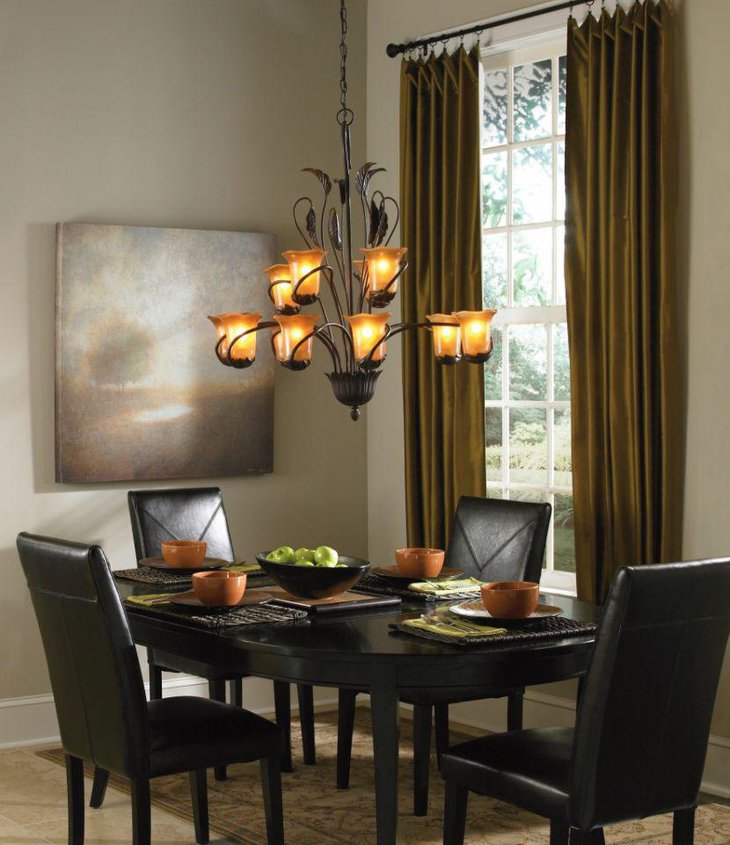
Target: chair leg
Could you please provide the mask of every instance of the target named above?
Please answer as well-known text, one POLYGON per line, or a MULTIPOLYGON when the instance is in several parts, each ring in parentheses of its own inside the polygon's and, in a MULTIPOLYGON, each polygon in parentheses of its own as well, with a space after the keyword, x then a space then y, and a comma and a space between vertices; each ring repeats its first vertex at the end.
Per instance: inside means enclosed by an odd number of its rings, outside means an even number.
POLYGON ((228 681, 229 689, 229 699, 232 704, 238 707, 243 707, 243 688, 242 679, 239 677, 228 681))
POLYGON ((338 789, 349 789, 349 784, 356 701, 357 692, 349 689, 340 689, 338 695, 338 729, 337 752, 337 776, 336 785, 338 789))
POLYGON ((552 819, 550 823, 550 845, 569 845, 570 829, 568 824, 562 821, 552 819))
POLYGON ((468 797, 468 789, 452 781, 446 781, 444 819, 443 845, 463 845, 465 832, 466 816, 468 797))
POLYGON ((428 804, 429 772, 431 735, 432 708, 428 705, 413 705, 413 750, 414 802, 414 816, 427 816, 428 804))
POLYGON ((162 671, 153 661, 153 653, 151 649, 147 649, 148 662, 149 684, 149 696, 150 700, 157 700, 162 698, 162 671))
POLYGON ((207 769, 197 769, 189 772, 195 834, 196 842, 200 845, 206 845, 209 841, 209 827, 207 785, 207 769))
POLYGON ((693 845, 694 841, 695 813, 695 808, 675 812, 673 818, 673 845, 693 845))
POLYGON ((284 773, 293 771, 291 741, 291 710, 290 687, 288 683, 280 681, 274 681, 275 717, 275 721, 282 731, 284 738, 284 749, 281 760, 281 769, 284 773))
POLYGON ((267 845, 284 845, 283 809, 282 800, 281 768, 279 756, 275 755, 271 757, 262 759, 260 764, 267 835, 267 845))
POLYGON ((100 808, 104 800, 109 779, 109 771, 103 769, 96 765, 94 772, 93 781, 89 807, 94 808, 100 808))
MULTIPOLYGON (((209 698, 222 703, 226 703, 225 680, 208 680, 209 694, 209 698)), ((217 781, 223 781, 227 779, 227 770, 225 766, 219 766, 214 768, 214 776, 217 781)))
POLYGON ((507 731, 523 730, 523 706, 524 690, 516 690, 509 693, 508 698, 507 731))
POLYGON ((589 831, 582 831, 572 828, 570 831, 569 845, 605 845, 605 840, 602 827, 589 831))
POLYGON ((81 759, 66 754, 67 795, 68 801, 68 839, 69 845, 83 845, 84 839, 84 794, 83 763, 81 759))
POLYGON ((297 689, 299 708, 299 716, 302 736, 303 754, 304 763, 308 765, 312 765, 316 763, 315 729, 314 718, 313 687, 310 685, 298 684, 297 689))
POLYGON ((131 784, 132 814, 133 828, 133 845, 151 845, 151 812, 149 779, 132 779, 131 784))
POLYGON ((440 769, 441 755, 450 746, 449 729, 449 704, 436 704, 434 707, 435 733, 435 740, 437 756, 437 761, 440 769))

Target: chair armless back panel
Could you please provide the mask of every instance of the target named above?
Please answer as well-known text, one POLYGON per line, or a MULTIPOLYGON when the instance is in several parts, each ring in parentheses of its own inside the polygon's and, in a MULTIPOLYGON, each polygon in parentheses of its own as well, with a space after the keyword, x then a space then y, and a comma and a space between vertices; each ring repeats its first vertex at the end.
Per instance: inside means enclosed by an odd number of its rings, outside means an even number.
POLYGON ((571 814, 573 823, 583 829, 695 805, 700 785, 716 692, 730 627, 730 559, 689 563, 624 568, 618 573, 607 600, 597 642, 585 684, 576 722, 571 814))
POLYGON ((170 540, 202 540, 208 543, 207 556, 233 561, 235 557, 220 488, 202 488, 131 491, 127 494, 135 548, 138 561, 143 558, 161 555, 161 543, 170 540))
POLYGON ((148 770, 149 746, 146 703, 139 663, 124 611, 103 551, 97 546, 89 546, 22 533, 18 536, 17 545, 43 641, 63 746, 67 753, 95 763, 105 769, 132 777, 143 775, 148 770))
POLYGON ((540 583, 544 551, 551 513, 551 504, 509 501, 496 499, 462 496, 457 506, 453 530, 446 553, 445 566, 461 568, 467 574, 487 581, 508 580, 523 580, 540 583))

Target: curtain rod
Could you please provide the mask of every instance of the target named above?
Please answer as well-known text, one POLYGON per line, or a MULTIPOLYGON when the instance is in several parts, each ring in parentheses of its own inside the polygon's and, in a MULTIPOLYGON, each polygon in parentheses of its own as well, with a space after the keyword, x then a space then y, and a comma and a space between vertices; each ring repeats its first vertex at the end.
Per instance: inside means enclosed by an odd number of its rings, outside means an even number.
POLYGON ((596 0, 570 0, 552 6, 536 9, 497 20, 474 25, 463 29, 446 32, 409 42, 397 44, 391 43, 387 45, 386 52, 389 57, 393 58, 405 52, 454 38, 460 38, 472 34, 480 34, 486 30, 540 16, 553 12, 570 9, 575 5, 586 1, 590 7, 596 0))

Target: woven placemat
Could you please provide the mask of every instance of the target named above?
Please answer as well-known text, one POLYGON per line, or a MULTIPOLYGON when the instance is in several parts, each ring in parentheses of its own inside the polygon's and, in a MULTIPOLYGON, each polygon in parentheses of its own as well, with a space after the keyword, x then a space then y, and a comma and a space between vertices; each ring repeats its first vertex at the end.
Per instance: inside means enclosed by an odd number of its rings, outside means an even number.
MULTIPOLYGON (((141 566, 137 568, 117 570, 113 571, 113 577, 152 585, 183 586, 192 584, 192 576, 150 567, 141 566)), ((247 573, 248 578, 266 577, 264 570, 247 573)))
POLYGON ((446 595, 429 594, 410 590, 405 586, 398 586, 396 581, 376 575, 372 573, 366 573, 352 590, 373 594, 399 596, 414 601, 434 602, 463 600, 478 597, 480 592, 472 590, 446 595))
POLYGON ((427 631, 406 626, 403 622, 391 624, 391 628, 407 635, 453 645, 458 647, 500 645, 512 642, 534 641, 556 639, 573 636, 582 636, 594 634, 598 625, 560 616, 535 621, 522 628, 509 630, 503 634, 498 634, 487 636, 473 636, 466 635, 457 639, 434 632, 427 631))
POLYGON ((185 622, 212 629, 222 628, 293 623, 307 618, 307 613, 301 610, 269 604, 254 605, 228 610, 212 610, 203 612, 199 609, 169 604, 147 606, 131 602, 125 602, 126 608, 158 616, 185 622))

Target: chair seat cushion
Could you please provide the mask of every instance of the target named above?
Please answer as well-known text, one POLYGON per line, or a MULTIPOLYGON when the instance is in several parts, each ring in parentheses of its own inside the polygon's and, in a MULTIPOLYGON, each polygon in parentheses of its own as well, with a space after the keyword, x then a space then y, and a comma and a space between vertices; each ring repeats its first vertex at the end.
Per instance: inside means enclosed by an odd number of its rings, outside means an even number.
POLYGON ((277 725, 251 712, 235 706, 197 697, 175 697, 148 702, 150 741, 150 777, 248 761, 281 753, 283 749, 283 736, 277 725))
POLYGON ((455 781, 473 791, 512 803, 537 814, 554 819, 567 820, 573 738, 573 728, 546 728, 524 730, 492 735, 468 741, 448 749, 441 757, 441 767, 444 778, 455 781))
POLYGON ((217 667, 206 662, 154 649, 152 653, 152 661, 156 666, 164 671, 180 672, 208 680, 231 680, 239 678, 241 674, 217 667))

